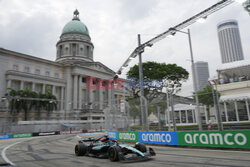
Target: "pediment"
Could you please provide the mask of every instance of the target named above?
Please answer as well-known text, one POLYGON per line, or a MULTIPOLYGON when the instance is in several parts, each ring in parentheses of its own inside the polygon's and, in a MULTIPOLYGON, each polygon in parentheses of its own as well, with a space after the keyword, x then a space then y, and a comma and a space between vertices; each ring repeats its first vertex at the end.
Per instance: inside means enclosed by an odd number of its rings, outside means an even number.
POLYGON ((103 64, 99 62, 83 62, 85 63, 81 63, 82 68, 83 67, 85 67, 98 71, 108 73, 112 75, 114 72, 115 71, 113 71, 103 64))

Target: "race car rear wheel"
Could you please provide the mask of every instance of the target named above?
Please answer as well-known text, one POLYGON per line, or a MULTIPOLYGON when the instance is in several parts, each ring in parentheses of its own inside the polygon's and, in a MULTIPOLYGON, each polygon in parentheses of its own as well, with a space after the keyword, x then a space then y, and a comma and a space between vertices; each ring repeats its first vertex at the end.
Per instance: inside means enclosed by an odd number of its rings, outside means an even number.
POLYGON ((118 146, 113 146, 108 149, 108 154, 110 161, 119 161, 119 153, 121 152, 121 148, 118 146))
POLYGON ((138 150, 144 153, 145 152, 147 152, 147 150, 146 146, 142 143, 136 143, 134 147, 138 150))
POLYGON ((87 152, 87 145, 84 144, 84 143, 80 143, 76 145, 75 148, 75 155, 78 156, 82 156, 86 154, 87 152))

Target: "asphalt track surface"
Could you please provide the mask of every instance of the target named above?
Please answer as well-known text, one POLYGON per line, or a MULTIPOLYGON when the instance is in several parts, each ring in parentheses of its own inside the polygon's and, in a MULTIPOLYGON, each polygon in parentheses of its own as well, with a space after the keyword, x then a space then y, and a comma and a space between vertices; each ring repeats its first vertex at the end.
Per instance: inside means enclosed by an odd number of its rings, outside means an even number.
POLYGON ((76 135, 60 135, 58 136, 34 137, 33 138, 2 140, 0 142, 0 165, 6 163, 6 161, 13 165, 20 167, 84 167, 104 167, 117 166, 140 167, 160 167, 164 166, 173 167, 206 167, 217 166, 224 167, 228 166, 233 167, 239 167, 250 166, 250 151, 211 150, 204 149, 184 148, 162 147, 157 146, 153 147, 157 155, 152 160, 141 162, 126 163, 116 162, 111 162, 107 159, 101 159, 90 157, 76 157, 74 153, 74 147, 77 141, 76 135))

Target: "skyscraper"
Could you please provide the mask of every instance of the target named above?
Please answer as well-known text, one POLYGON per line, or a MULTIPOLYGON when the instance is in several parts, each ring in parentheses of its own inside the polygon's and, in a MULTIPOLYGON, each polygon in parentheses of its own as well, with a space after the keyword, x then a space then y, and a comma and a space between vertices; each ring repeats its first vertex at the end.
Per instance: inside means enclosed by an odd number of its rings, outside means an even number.
POLYGON ((217 27, 218 33, 219 42, 221 55, 222 63, 227 63, 235 61, 243 60, 244 59, 242 46, 241 43, 240 35, 238 26, 238 22, 235 20, 225 20, 227 21, 220 22, 217 27))
POLYGON ((197 85, 198 90, 201 90, 206 87, 208 83, 209 73, 208 64, 207 62, 199 61, 197 62, 195 62, 194 65, 194 69, 196 73, 197 85))

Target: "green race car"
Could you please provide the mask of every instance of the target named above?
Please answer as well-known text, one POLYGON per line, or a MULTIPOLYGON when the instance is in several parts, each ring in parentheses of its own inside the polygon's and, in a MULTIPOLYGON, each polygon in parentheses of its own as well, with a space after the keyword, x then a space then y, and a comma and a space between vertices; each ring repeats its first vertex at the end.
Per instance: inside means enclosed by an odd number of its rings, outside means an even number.
POLYGON ((78 156, 90 156, 102 158, 108 158, 112 161, 119 161, 123 162, 140 161, 147 160, 151 159, 151 157, 156 155, 153 149, 149 147, 147 150, 147 147, 142 143, 137 143, 133 146, 118 143, 118 142, 119 141, 110 139, 106 136, 102 136, 102 137, 97 139, 93 138, 90 138, 79 140, 79 142, 75 147, 75 155, 78 156))

